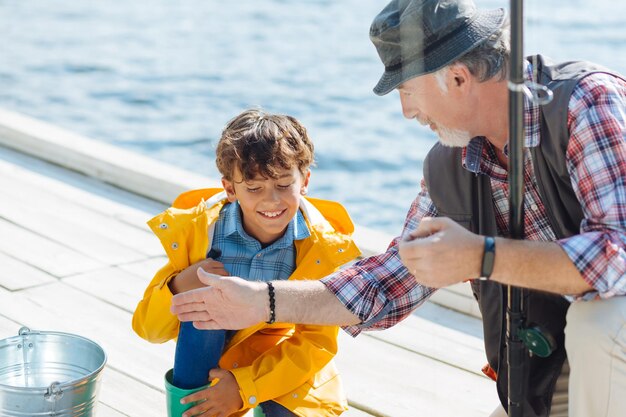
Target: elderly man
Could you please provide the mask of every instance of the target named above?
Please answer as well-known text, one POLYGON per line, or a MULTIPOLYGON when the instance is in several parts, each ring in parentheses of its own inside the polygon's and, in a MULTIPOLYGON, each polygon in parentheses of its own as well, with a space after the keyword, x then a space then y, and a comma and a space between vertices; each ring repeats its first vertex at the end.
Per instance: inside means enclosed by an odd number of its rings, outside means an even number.
MULTIPOLYGON (((622 416, 626 414, 626 113, 626 80, 610 71, 584 61, 556 64, 538 55, 525 61, 525 80, 548 86, 555 95, 551 103, 541 107, 529 99, 524 103, 525 240, 510 240, 508 221, 508 95, 507 74, 509 50, 504 10, 485 11, 476 9, 470 0, 394 0, 375 18, 369 34, 386 69, 374 92, 380 96, 398 89, 404 115, 432 128, 441 140, 426 156, 423 185, 407 216, 402 237, 394 239, 385 253, 365 259, 321 281, 252 283, 232 277, 217 277, 198 272, 209 287, 175 296, 172 309, 184 321, 194 321, 199 328, 241 328, 263 320, 342 325, 354 337, 362 330, 385 329, 398 323, 439 288, 470 279, 483 316, 486 353, 504 409, 507 397, 504 322, 505 284, 525 288, 528 317, 556 340, 556 349, 548 358, 529 357, 529 381, 524 406, 525 416, 622 416)), ((505 414, 501 408, 494 415, 505 414)))

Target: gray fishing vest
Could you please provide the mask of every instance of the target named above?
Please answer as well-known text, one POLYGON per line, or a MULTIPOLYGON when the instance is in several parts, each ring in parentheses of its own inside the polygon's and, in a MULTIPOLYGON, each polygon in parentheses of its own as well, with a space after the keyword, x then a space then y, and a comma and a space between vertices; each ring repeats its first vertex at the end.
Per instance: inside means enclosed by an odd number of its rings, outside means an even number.
MULTIPOLYGON (((549 87, 554 92, 553 100, 547 105, 541 107, 540 145, 530 149, 541 199, 545 206, 550 224, 558 239, 565 238, 579 233, 583 213, 579 201, 574 193, 566 167, 565 156, 569 140, 569 135, 567 122, 569 101, 574 88, 581 79, 594 72, 603 72, 618 76, 599 66, 586 62, 570 62, 554 64, 538 54, 536 58, 538 82, 549 87)), ((450 218, 474 233, 489 236, 498 236, 495 218, 490 178, 486 175, 477 175, 462 168, 462 149, 446 147, 438 143, 429 151, 424 164, 424 176, 430 196, 438 211, 439 216, 450 218)), ((528 324, 538 324, 556 340, 557 349, 547 358, 532 356, 527 359, 527 383, 524 417, 545 417, 549 416, 554 387, 565 359, 564 337, 565 317, 569 304, 563 297, 539 291, 524 290, 525 311, 528 324)), ((497 373, 497 391, 504 408, 508 409, 506 342, 506 287, 496 282, 474 280, 471 287, 478 301, 483 318, 485 348, 489 364, 497 373)))

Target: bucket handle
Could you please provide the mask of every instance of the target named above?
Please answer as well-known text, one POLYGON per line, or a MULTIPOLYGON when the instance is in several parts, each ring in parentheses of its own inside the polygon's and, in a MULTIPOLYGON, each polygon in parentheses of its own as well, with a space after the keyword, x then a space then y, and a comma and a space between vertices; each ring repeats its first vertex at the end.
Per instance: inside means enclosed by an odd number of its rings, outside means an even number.
POLYGON ((18 331, 18 335, 21 336, 32 334, 38 334, 42 333, 40 331, 32 330, 28 327, 26 326, 22 326, 18 331))
POLYGON ((60 387, 61 383, 57 381, 53 381, 50 385, 44 395, 44 399, 50 402, 55 402, 62 398, 63 394, 63 392, 61 388, 60 387))
MULTIPOLYGON (((20 336, 21 336, 23 341, 22 344, 18 344, 16 348, 21 349, 22 347, 26 348, 26 340, 27 342, 29 336, 34 334, 36 335, 42 333, 39 331, 31 330, 31 329, 25 326, 24 326, 19 329, 18 334, 20 336)), ((32 340, 28 345, 29 349, 34 347, 34 343, 32 340)), ((26 357, 24 360, 26 361, 26 357)))

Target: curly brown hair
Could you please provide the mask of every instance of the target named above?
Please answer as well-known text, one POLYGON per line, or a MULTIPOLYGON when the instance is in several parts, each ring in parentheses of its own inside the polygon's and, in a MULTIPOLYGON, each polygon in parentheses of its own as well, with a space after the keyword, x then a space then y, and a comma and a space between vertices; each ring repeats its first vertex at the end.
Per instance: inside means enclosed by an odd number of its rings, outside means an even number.
POLYGON ((305 175, 310 166, 314 163, 314 146, 308 136, 305 128, 293 117, 286 115, 270 114, 258 109, 250 109, 243 112, 228 122, 222 133, 216 149, 216 165, 225 180, 232 181, 236 167, 241 172, 244 181, 249 181, 260 175, 265 178, 277 179, 281 170, 290 169, 297 167, 301 174, 305 175))

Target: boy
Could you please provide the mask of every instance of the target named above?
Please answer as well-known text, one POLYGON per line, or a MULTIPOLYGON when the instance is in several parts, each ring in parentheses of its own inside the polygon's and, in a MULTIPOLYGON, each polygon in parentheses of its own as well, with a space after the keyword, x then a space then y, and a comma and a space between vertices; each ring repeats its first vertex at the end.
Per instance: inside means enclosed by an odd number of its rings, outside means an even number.
POLYGON ((346 410, 346 402, 340 380, 332 361, 337 349, 337 328, 279 323, 262 323, 237 332, 196 330, 190 323, 181 323, 170 312, 171 297, 175 294, 203 286, 196 276, 205 270, 223 275, 237 275, 252 280, 268 281, 278 279, 319 279, 360 254, 350 237, 354 227, 343 207, 337 203, 305 198, 313 159, 313 146, 304 127, 292 117, 268 114, 258 110, 247 110, 227 123, 217 147, 217 166, 222 176, 223 190, 211 189, 190 191, 178 197, 172 207, 149 222, 150 227, 160 239, 168 256, 168 262, 153 278, 133 316, 133 328, 141 337, 158 344, 178 337, 174 369, 165 375, 170 415, 179 417, 185 408, 192 407, 182 415, 239 416, 259 405, 267 417, 298 416, 336 416, 346 410), (182 397, 185 404, 182 409, 178 401, 182 397), (214 381, 207 387, 209 378, 214 381))

